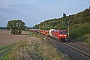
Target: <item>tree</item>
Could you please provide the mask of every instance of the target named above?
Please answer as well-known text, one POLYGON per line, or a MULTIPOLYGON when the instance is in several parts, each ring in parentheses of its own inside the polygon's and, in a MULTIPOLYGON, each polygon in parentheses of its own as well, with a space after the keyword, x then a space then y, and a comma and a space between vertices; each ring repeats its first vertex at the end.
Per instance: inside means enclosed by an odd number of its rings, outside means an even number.
POLYGON ((66 14, 64 12, 63 14, 63 18, 66 18, 66 14))
POLYGON ((11 34, 21 34, 22 30, 25 30, 25 26, 26 27, 24 22, 21 21, 23 20, 10 20, 12 21, 8 21, 7 25, 7 29, 10 30, 11 30, 11 34))

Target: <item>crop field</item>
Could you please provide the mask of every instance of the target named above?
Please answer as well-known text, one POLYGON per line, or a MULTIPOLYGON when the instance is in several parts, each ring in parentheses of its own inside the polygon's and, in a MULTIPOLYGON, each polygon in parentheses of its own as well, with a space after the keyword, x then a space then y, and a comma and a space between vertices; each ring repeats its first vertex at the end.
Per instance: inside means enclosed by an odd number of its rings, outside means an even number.
POLYGON ((26 38, 28 36, 28 32, 24 31, 23 31, 21 35, 12 35, 11 36, 10 31, 4 30, 0 30, 0 47, 10 44, 15 43, 21 41, 21 40, 26 38))

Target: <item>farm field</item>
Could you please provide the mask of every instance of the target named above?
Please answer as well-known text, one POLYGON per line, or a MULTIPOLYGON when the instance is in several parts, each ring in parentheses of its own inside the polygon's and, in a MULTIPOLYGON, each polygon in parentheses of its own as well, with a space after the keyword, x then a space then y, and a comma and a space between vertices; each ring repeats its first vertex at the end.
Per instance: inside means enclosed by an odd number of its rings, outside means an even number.
POLYGON ((12 35, 11 36, 10 31, 4 30, 0 30, 0 47, 3 46, 14 43, 18 42, 24 39, 28 36, 28 32, 24 31, 23 31, 21 35, 12 35))

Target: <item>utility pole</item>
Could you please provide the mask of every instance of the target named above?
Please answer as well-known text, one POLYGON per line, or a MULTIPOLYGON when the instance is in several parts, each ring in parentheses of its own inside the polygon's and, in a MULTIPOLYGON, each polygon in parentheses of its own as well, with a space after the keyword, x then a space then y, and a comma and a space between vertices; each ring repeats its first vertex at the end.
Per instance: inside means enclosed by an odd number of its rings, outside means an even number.
POLYGON ((40 33, 40 24, 39 26, 39 35, 40 33))
POLYGON ((68 22, 68 40, 69 38, 69 20, 68 22))

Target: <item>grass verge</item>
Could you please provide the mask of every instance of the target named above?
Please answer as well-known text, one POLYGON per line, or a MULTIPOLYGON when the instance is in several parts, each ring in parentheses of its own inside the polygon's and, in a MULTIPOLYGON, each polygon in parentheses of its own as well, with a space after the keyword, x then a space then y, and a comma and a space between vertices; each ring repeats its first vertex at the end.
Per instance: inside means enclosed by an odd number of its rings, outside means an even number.
POLYGON ((17 44, 19 43, 12 43, 14 44, 10 44, 5 46, 0 47, 0 56, 1 56, 0 60, 7 60, 9 58, 11 51, 12 53, 13 47, 17 44))
POLYGON ((17 44, 14 48, 11 54, 12 55, 10 55, 8 60, 69 60, 68 56, 62 53, 54 47, 53 46, 52 44, 48 43, 48 41, 46 40, 43 39, 45 38, 42 38, 38 35, 35 33, 34 34, 30 32, 29 37, 17 44))

